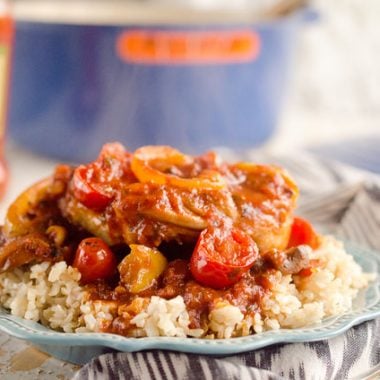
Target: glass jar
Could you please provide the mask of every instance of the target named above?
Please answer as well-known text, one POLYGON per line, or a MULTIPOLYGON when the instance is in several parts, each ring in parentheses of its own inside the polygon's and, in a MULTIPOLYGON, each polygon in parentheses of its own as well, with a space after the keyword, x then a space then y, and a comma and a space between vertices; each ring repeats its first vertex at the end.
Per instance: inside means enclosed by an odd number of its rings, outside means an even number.
POLYGON ((9 85, 11 61, 11 54, 14 28, 9 5, 7 1, 0 1, 0 198, 4 194, 8 178, 8 171, 4 155, 4 144, 7 119, 9 85))

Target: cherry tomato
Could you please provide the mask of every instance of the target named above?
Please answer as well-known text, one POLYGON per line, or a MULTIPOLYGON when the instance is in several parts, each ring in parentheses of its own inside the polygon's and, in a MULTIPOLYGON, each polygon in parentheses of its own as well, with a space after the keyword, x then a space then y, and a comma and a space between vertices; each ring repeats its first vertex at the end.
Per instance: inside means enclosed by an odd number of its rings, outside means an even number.
POLYGON ((117 261, 115 256, 109 247, 100 239, 95 237, 83 239, 77 249, 73 264, 73 266, 79 270, 81 274, 81 283, 89 283, 97 280, 108 279, 112 277, 116 273, 117 265, 117 261))
POLYGON ((294 217, 293 224, 291 230, 290 238, 288 243, 288 247, 292 247, 305 244, 309 245, 311 248, 316 249, 319 245, 319 239, 318 235, 314 230, 313 226, 306 220, 302 218, 298 217, 294 217))
POLYGON ((214 227, 210 226, 201 233, 191 258, 190 265, 190 269, 193 276, 199 283, 217 289, 231 286, 239 280, 245 272, 247 272, 258 256, 258 249, 256 244, 251 237, 242 231, 234 227, 214 227))
POLYGON ((75 169, 73 177, 73 189, 74 195, 82 204, 91 209, 96 210, 103 210, 112 200, 112 195, 110 192, 106 192, 101 184, 95 182, 93 178, 96 167, 93 165, 84 166, 82 165, 75 169))
POLYGON ((95 211, 101 211, 105 209, 114 198, 115 188, 122 182, 135 182, 136 178, 130 168, 131 154, 127 152, 121 144, 117 143, 110 143, 104 145, 97 159, 86 166, 82 165, 75 169, 72 182, 74 196, 85 206, 95 211))

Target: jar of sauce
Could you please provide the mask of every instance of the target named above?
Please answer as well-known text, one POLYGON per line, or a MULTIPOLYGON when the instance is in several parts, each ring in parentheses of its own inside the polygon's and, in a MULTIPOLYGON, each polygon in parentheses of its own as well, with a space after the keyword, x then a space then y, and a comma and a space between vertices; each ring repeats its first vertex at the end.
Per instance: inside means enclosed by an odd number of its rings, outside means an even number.
POLYGON ((0 197, 2 197, 5 191, 8 180, 8 172, 4 154, 4 144, 7 121, 8 99, 11 59, 12 44, 14 27, 8 2, 0 0, 0 197))

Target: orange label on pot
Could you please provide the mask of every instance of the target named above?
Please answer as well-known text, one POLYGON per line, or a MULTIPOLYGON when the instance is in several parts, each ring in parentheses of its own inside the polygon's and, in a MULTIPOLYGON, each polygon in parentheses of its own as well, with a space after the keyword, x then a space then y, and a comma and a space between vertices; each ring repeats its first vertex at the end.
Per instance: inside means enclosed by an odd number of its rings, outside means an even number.
POLYGON ((260 48, 260 41, 259 37, 255 32, 248 30, 210 31, 205 32, 191 31, 171 31, 131 30, 122 33, 117 40, 117 51, 119 56, 126 61, 135 63, 158 64, 203 64, 224 63, 247 62, 254 60, 258 55, 260 48))

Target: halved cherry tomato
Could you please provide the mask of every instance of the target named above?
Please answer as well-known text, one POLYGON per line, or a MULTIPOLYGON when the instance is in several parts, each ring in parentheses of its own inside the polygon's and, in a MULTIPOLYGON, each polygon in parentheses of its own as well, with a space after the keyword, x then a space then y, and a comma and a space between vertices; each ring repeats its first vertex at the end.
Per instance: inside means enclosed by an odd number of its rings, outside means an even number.
POLYGON ((291 230, 290 238, 288 244, 288 248, 306 244, 307 245, 314 249, 318 248, 319 244, 319 238, 312 225, 306 220, 302 218, 298 217, 294 217, 294 218, 291 230))
POLYGON ((251 237, 242 231, 234 227, 230 226, 215 227, 211 226, 202 231, 192 255, 190 265, 190 269, 193 276, 199 283, 217 289, 231 286, 239 280, 245 272, 249 270, 258 256, 258 247, 251 237))
POLYGON ((121 181, 134 182, 136 179, 130 167, 131 154, 127 152, 121 144, 117 143, 109 143, 104 145, 97 160, 85 166, 81 165, 75 169, 72 181, 73 185, 73 191, 75 198, 87 207, 95 211, 101 211, 107 207, 114 197, 115 187, 119 185, 121 181))
POLYGON ((93 210, 103 210, 112 200, 112 194, 104 190, 101 185, 97 183, 92 181, 93 173, 96 169, 93 165, 85 166, 81 165, 76 168, 74 172, 73 179, 73 188, 74 196, 84 205, 89 208, 93 210))
POLYGON ((77 249, 73 264, 73 267, 77 268, 81 274, 81 282, 85 284, 98 280, 105 280, 111 278, 116 273, 117 265, 116 257, 107 244, 103 242, 100 238, 93 237, 84 239, 81 241, 77 249))

